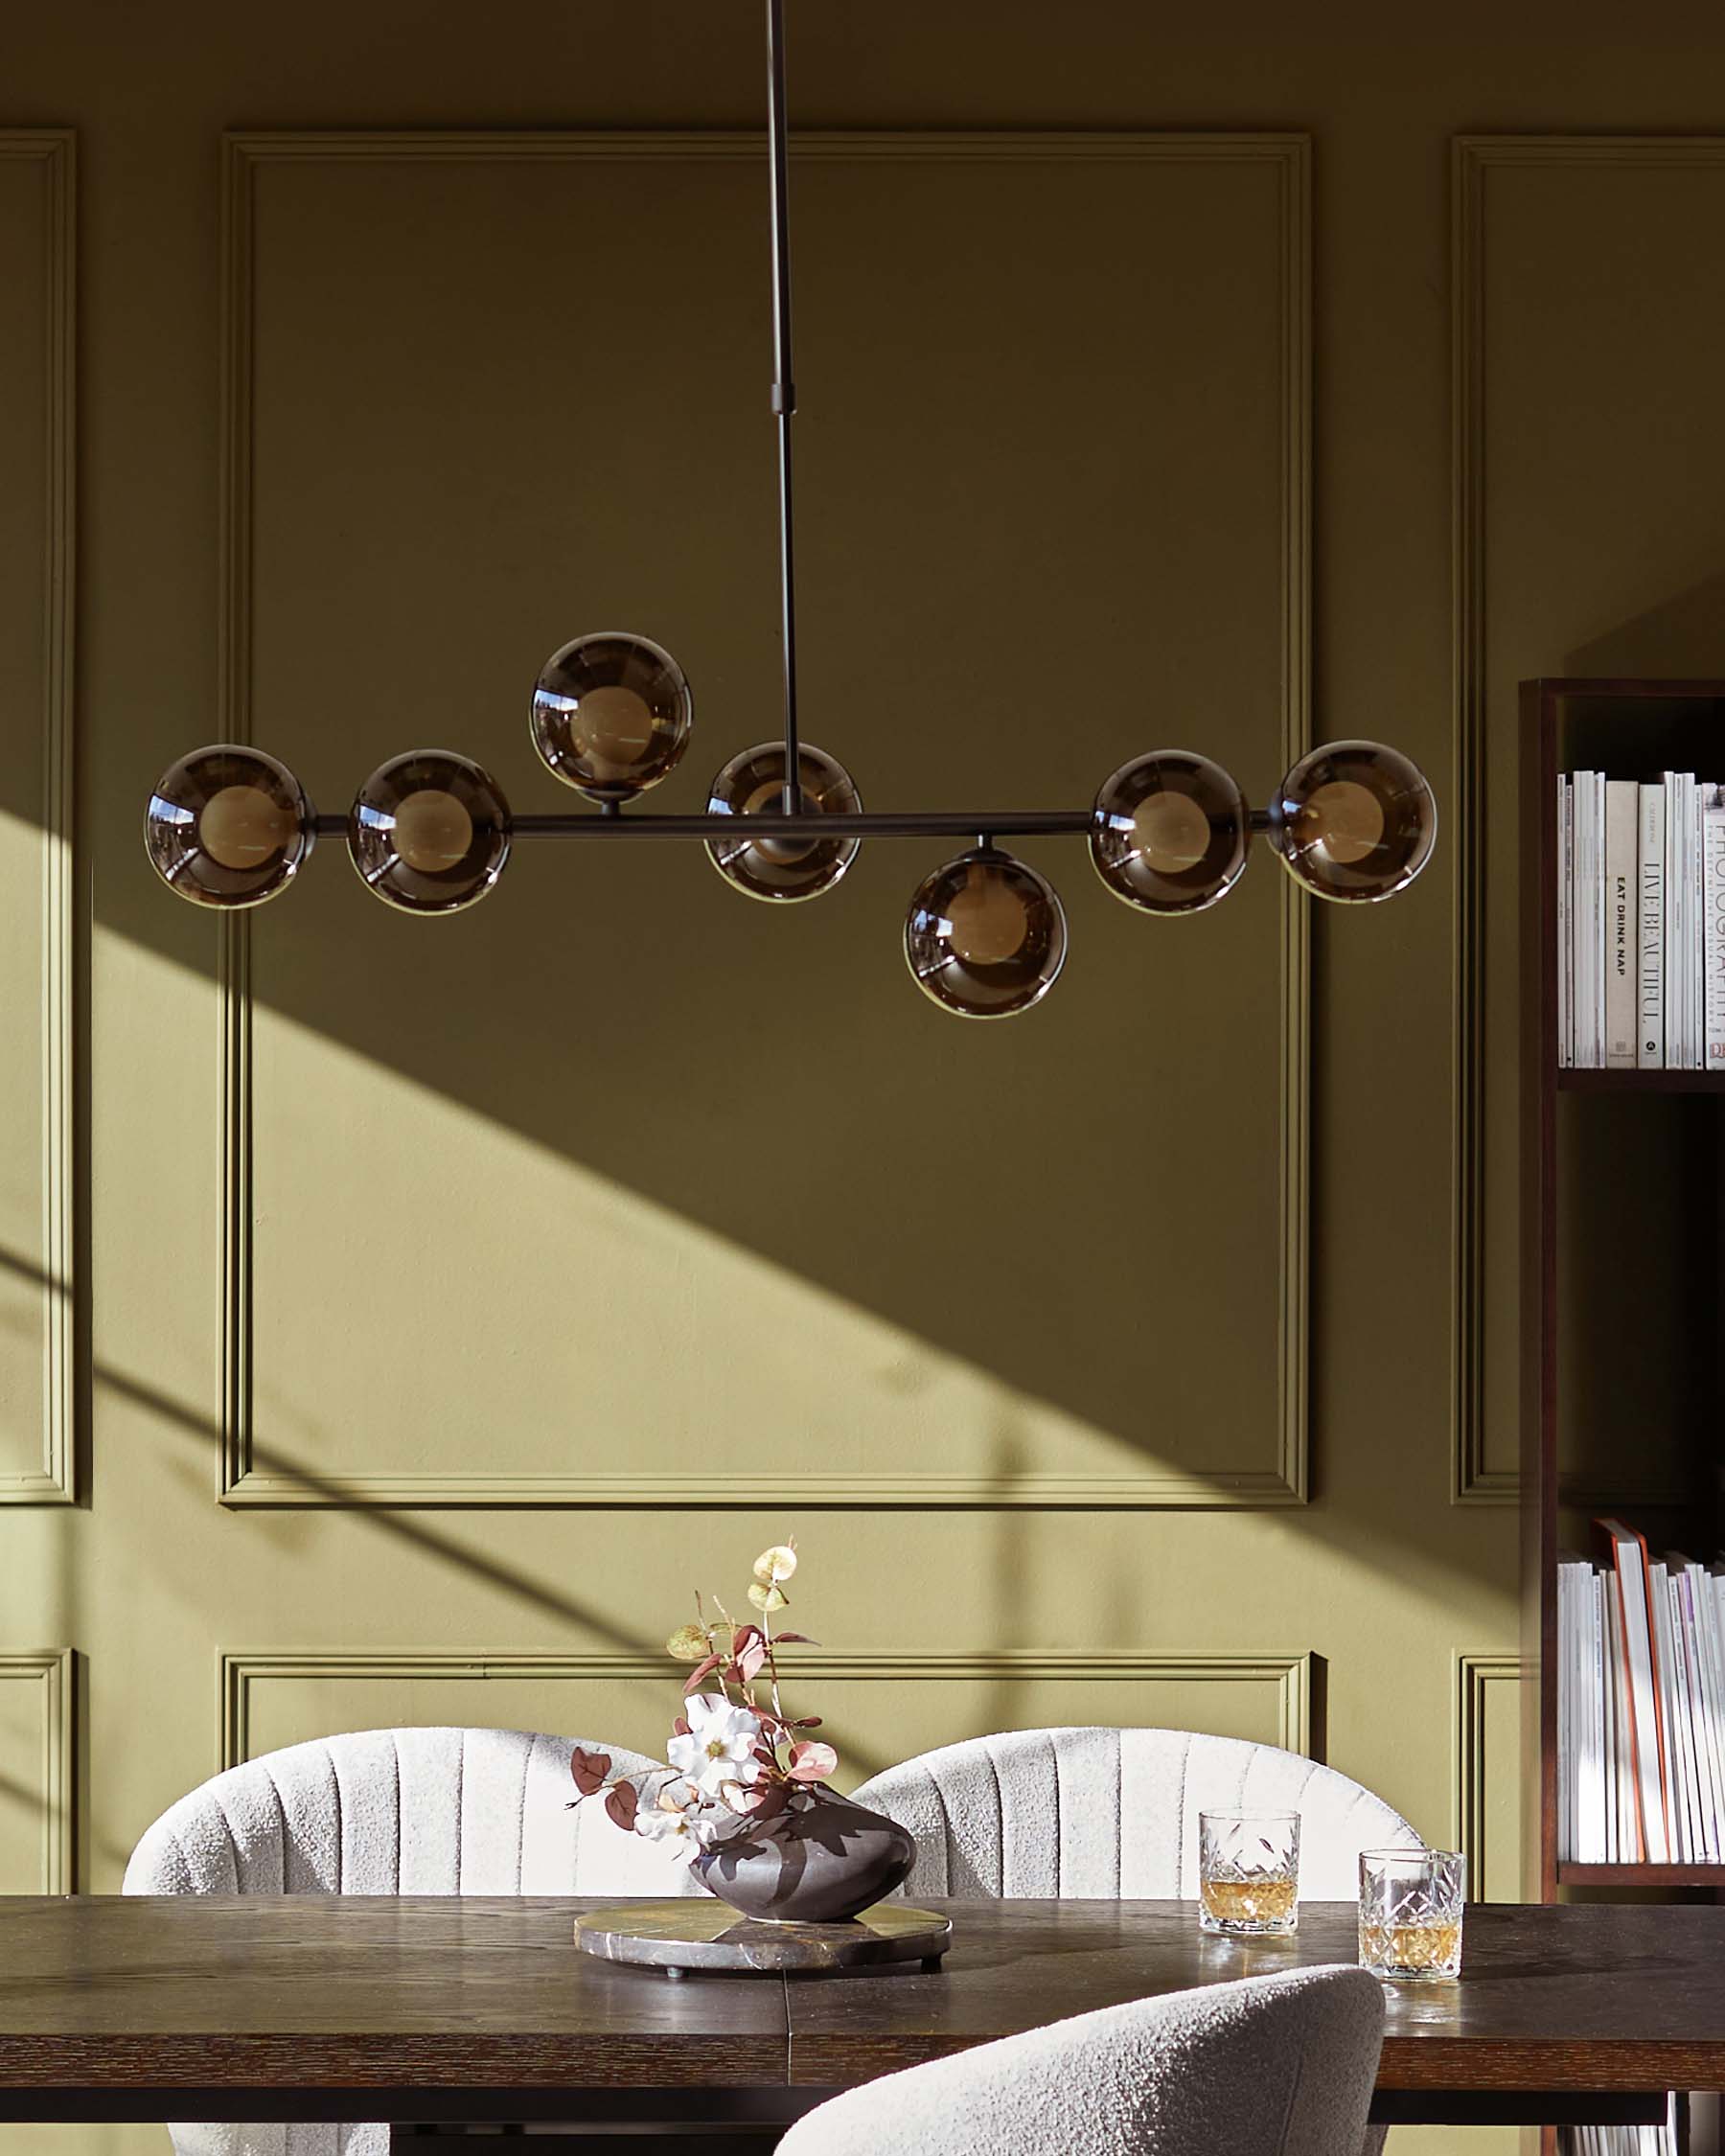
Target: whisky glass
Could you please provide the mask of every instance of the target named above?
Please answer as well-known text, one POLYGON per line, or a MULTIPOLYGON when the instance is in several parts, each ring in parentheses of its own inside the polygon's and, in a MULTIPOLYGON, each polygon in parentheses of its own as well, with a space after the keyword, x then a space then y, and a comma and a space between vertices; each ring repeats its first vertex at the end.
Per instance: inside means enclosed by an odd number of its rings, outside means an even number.
POLYGON ((1299 1813, 1292 1811, 1205 1811, 1200 1813, 1200 1926, 1205 1932, 1239 1938, 1293 1934, 1298 1925, 1299 1813))
POLYGON ((1402 1983, 1453 1980, 1460 1971, 1467 1859, 1462 1852, 1403 1848, 1364 1851, 1360 1858, 1359 1922, 1359 1961, 1384 1981, 1402 1983))

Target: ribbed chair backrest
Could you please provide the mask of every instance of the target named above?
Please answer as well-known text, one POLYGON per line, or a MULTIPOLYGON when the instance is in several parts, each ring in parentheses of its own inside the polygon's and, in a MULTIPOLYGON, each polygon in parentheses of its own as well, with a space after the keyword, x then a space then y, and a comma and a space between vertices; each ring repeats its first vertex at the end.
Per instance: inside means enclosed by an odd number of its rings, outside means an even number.
POLYGON ((319 1738, 272 1753, 222 1773, 172 1805, 142 1837, 125 1875, 126 1892, 470 1894, 651 1892, 663 1896, 694 1889, 665 1849, 614 1827, 596 1802, 564 1809, 574 1794, 568 1764, 573 1744, 610 1752, 619 1767, 634 1772, 659 1764, 632 1752, 589 1740, 489 1729, 402 1728, 319 1738))
POLYGON ((1354 1900, 1361 1849, 1420 1843, 1418 1835, 1392 1807, 1342 1774, 1276 1747, 1170 1730, 1076 1727, 1001 1733, 934 1750, 878 1775, 855 1792, 857 1800, 902 1823, 916 1839, 919 1857, 904 1890, 907 1894, 954 1897, 1192 1898, 1197 1894, 1198 1816, 1206 1808, 1297 1809, 1302 1822, 1300 1886, 1302 1898, 1354 1900))
MULTIPOLYGON (((572 1745, 607 1752, 631 1774, 663 1764, 596 1740, 485 1729, 402 1728, 318 1738, 261 1756, 218 1775, 170 1807, 142 1837, 127 1867, 123 1891, 134 1894, 651 1894, 662 1897, 702 1892, 664 1847, 614 1827, 595 1801, 565 1809, 574 1793, 569 1769, 572 1745)), ((179 2156, 389 2156, 387 2124, 248 2124, 174 2122, 168 2128, 179 2156)))
POLYGON ((1377 1979, 1358 1968, 1316 1967, 1142 2000, 1047 2026, 866 2083, 822 2104, 791 2129, 779 2145, 779 2156, 1333 2156, 1362 2147, 1381 2042, 1385 2006, 1377 1979))

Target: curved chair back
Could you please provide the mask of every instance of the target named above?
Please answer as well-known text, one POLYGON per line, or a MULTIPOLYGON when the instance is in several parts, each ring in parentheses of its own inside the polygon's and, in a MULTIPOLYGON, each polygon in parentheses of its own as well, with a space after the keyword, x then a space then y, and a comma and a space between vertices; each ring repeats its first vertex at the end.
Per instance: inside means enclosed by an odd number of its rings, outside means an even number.
POLYGON ((1363 2147, 1382 2035, 1384 2002, 1377 1979, 1358 1968, 1316 1967, 1133 2002, 1029 2031, 869 2082, 826 2102, 794 2126, 779 2145, 780 2156, 1330 2156, 1363 2147))
MULTIPOLYGON (((616 1828, 591 1800, 566 1810, 574 1792, 568 1765, 574 1743, 610 1753, 618 1766, 632 1773, 660 1764, 624 1748, 542 1734, 484 1729, 402 1728, 319 1738, 269 1754, 224 1772, 175 1802, 142 1837, 127 1867, 123 1891, 134 1894, 684 1894, 701 1891, 664 1847, 616 1828)), ((169 2129, 179 2156, 389 2156, 385 2125, 175 2123, 169 2129)))
POLYGON ((565 1809, 574 1794, 568 1763, 574 1743, 609 1752, 631 1773, 658 1764, 635 1753, 588 1740, 488 1729, 402 1728, 319 1738, 261 1756, 218 1776, 173 1804, 142 1837, 128 1865, 123 1891, 133 1893, 557 1894, 696 1891, 665 1850, 614 1827, 595 1801, 565 1809))
POLYGON ((1419 1844, 1420 1837, 1392 1808, 1341 1773, 1273 1746, 1166 1730, 1079 1727, 1001 1733, 932 1751, 873 1778, 855 1792, 856 1799, 903 1823, 918 1842, 918 1861, 903 1891, 908 1894, 959 1897, 1196 1898, 1199 1814, 1205 1808, 1294 1809, 1301 1817, 1300 1892, 1304 1899, 1355 1899, 1358 1853, 1364 1848, 1419 1844))

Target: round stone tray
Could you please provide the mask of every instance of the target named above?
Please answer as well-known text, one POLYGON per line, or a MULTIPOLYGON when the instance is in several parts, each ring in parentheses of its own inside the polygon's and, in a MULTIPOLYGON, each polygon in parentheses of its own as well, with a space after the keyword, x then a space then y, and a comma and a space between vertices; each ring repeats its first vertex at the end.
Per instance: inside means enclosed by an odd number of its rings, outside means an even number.
POLYGON ((819 1971, 916 1961, 928 1970, 937 1969, 952 1938, 952 1920, 935 1913, 887 1901, 846 1921, 819 1923, 768 1921, 744 1917, 714 1897, 624 1903, 584 1913, 575 1919, 574 1938, 579 1949, 610 1960, 657 1968, 676 1978, 688 1971, 741 1972, 819 1971))

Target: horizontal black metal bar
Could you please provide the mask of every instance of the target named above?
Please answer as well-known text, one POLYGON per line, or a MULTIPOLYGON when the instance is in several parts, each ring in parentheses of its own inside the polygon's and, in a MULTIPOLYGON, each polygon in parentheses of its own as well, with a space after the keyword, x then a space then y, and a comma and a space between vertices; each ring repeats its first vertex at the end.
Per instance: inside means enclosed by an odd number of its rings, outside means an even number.
MULTIPOLYGON (((877 838, 977 837, 981 835, 1078 835, 1091 829, 1092 810, 1068 811, 924 812, 871 814, 751 814, 744 817, 719 814, 575 814, 514 816, 511 829, 516 837, 718 839, 736 837, 745 826, 751 838, 808 838, 816 822, 821 835, 836 837, 877 838)), ((316 820, 319 834, 342 834, 348 825, 345 816, 320 814, 316 820)))
MULTIPOLYGON (((516 837, 649 838, 713 840, 737 835, 746 826, 750 838, 808 838, 816 823, 821 836, 860 838, 911 838, 1082 835, 1092 829, 1092 810, 1062 811, 928 812, 833 814, 751 814, 745 817, 713 814, 575 814, 515 816, 511 828, 516 837)), ((345 815, 325 814, 315 817, 319 835, 339 837, 348 829, 345 815)), ((1260 833, 1268 829, 1267 812, 1252 812, 1252 830, 1260 833)))
POLYGON ((1612 2092, 1392 2089, 1373 2094, 1368 2117, 1374 2123, 1468 2126, 1515 2125, 1662 2124, 1668 2117, 1668 2098, 1664 2092, 1612 2092))

